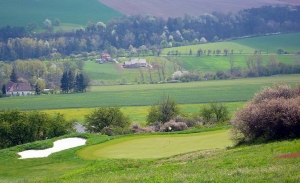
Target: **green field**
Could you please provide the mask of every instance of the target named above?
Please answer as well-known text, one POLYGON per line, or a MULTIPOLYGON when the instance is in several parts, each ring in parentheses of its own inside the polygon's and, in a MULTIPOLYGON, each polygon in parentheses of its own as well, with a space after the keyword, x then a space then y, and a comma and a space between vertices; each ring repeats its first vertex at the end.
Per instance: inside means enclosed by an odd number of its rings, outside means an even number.
POLYGON ((18 108, 21 110, 38 110, 55 109, 78 108, 90 108, 102 106, 147 106, 152 105, 155 101, 160 100, 163 95, 168 95, 174 99, 180 104, 193 104, 206 103, 210 101, 225 102, 237 102, 250 100, 255 95, 253 94, 266 86, 272 86, 276 83, 279 84, 285 83, 294 85, 300 82, 299 75, 287 75, 285 76, 268 77, 239 79, 233 80, 222 80, 206 81, 186 83, 160 84, 130 85, 100 86, 91 88, 91 92, 84 93, 70 94, 32 96, 24 97, 13 97, 1 98, 0 109, 11 109, 18 108))
MULTIPOLYGON (((243 54, 253 54, 255 49, 255 48, 248 46, 244 46, 244 45, 232 42, 217 42, 215 43, 211 43, 194 45, 178 47, 168 48, 163 49, 162 53, 163 55, 167 55, 168 52, 175 51, 177 50, 179 52, 183 55, 188 55, 191 49, 193 54, 196 55, 198 50, 201 48, 202 50, 206 50, 206 51, 210 49, 211 51, 219 49, 221 50, 221 55, 223 55, 223 53, 224 49, 228 49, 230 54, 232 49, 234 50, 234 54, 238 54, 240 53, 239 50, 243 50, 242 53, 243 54)), ((212 51, 211 56, 213 53, 212 51)))
POLYGON ((254 48, 260 50, 262 50, 262 53, 277 53, 278 48, 282 48, 286 51, 290 53, 295 53, 300 51, 300 33, 292 33, 290 34, 286 34, 274 35, 258 37, 242 39, 231 41, 231 42, 254 48))
MULTIPOLYGON (((173 156, 155 159, 156 152, 151 159, 121 158, 102 158, 95 160, 89 160, 83 159, 77 156, 78 150, 83 151, 94 146, 92 145, 110 147, 117 152, 107 156, 111 156, 122 154, 122 146, 128 139, 133 138, 132 145, 140 140, 145 144, 144 140, 156 139, 159 135, 146 135, 145 138, 141 135, 135 135, 131 137, 121 137, 105 142, 111 138, 106 136, 94 135, 89 135, 87 146, 79 147, 52 154, 47 158, 27 159, 19 160, 16 153, 31 145, 30 144, 18 146, 7 149, 0 150, 0 182, 87 182, 300 182, 300 170, 299 168, 300 158, 278 158, 278 156, 293 153, 300 152, 300 140, 291 140, 258 145, 247 146, 224 149, 228 142, 227 140, 223 145, 219 143, 221 149, 210 149, 210 139, 212 133, 219 137, 222 142, 224 138, 221 134, 225 131, 202 132, 197 134, 187 134, 188 139, 192 139, 194 142, 191 148, 192 152, 188 151, 180 152, 184 148, 172 149, 172 154, 178 154, 173 156), (193 150, 196 149, 203 149, 201 146, 209 148, 209 150, 193 150), (199 141, 194 139, 199 137, 199 141)), ((170 155, 163 155, 163 146, 158 151, 160 143, 166 142, 168 146, 167 138, 171 138, 170 142, 179 143, 185 135, 167 134, 158 142, 158 146, 153 147, 161 157, 170 155), (180 136, 177 142, 177 136, 180 136)), ((38 143, 42 145, 47 142, 52 142, 56 139, 49 139, 38 143)), ((131 154, 136 152, 125 149, 127 154, 131 154)), ((144 155, 136 153, 137 158, 144 155)), ((149 141, 149 147, 154 142, 149 141)))
POLYGON ((93 20, 95 22, 101 21, 106 22, 113 17, 121 16, 122 14, 103 4, 96 0, 52 0, 21 0, 23 1, 15 0, 0 0, 0 27, 8 25, 13 26, 27 26, 27 23, 34 22, 42 26, 45 19, 49 19, 53 22, 55 18, 61 19, 61 23, 69 23, 73 24, 72 27, 77 25, 77 27, 85 26, 89 20, 93 20))
MULTIPOLYGON (((208 72, 212 72, 213 73, 219 70, 224 71, 229 71, 230 69, 230 57, 228 56, 203 56, 199 57, 193 56, 182 56, 178 59, 182 61, 181 62, 184 68, 190 71, 197 70, 198 70, 204 73, 208 72)), ((242 69, 246 69, 247 67, 246 60, 249 55, 234 55, 234 67, 241 67, 242 69)), ((275 59, 276 58, 278 62, 286 63, 287 64, 294 64, 294 56, 292 55, 275 55, 275 59)), ((269 56, 268 55, 264 55, 262 56, 263 60, 263 65, 267 65, 269 56)))
POLYGON ((202 44, 187 46, 168 48, 163 50, 162 54, 165 55, 170 51, 177 51, 181 53, 181 55, 188 55, 191 48, 193 55, 197 55, 197 50, 201 48, 203 50, 214 50, 221 49, 221 55, 225 54, 223 53, 224 49, 228 49, 230 54, 233 48, 235 55, 239 55, 241 50, 242 50, 241 54, 253 54, 255 50, 261 50, 263 54, 277 53, 278 48, 282 48, 286 51, 290 53, 295 53, 300 51, 300 33, 295 33, 291 34, 287 34, 273 35, 256 37, 240 39, 230 41, 202 44))
POLYGON ((179 154, 201 150, 205 150, 214 149, 218 148, 223 149, 227 146, 232 146, 232 141, 230 141, 229 130, 218 130, 220 131, 204 132, 198 135, 197 133, 193 134, 153 135, 131 136, 115 139, 108 142, 84 148, 78 152, 79 157, 90 160, 104 158, 121 158, 144 159, 151 159, 156 158, 169 157, 174 155, 179 154))

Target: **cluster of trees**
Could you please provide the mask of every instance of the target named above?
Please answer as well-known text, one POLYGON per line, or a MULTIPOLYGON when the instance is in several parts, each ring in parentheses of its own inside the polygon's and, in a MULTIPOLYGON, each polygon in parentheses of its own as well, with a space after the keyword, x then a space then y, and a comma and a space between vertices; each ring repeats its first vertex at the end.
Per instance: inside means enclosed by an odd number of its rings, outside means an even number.
POLYGON ((49 138, 57 137, 74 131, 74 126, 73 122, 66 120, 63 115, 59 114, 53 115, 49 115, 45 113, 36 111, 26 112, 21 112, 16 109, 14 110, 2 110, 0 113, 0 149, 10 147, 17 145, 35 141, 38 140, 43 140, 49 138))
POLYGON ((287 85, 278 85, 273 88, 268 87, 259 92, 255 94, 254 98, 235 114, 234 118, 231 123, 233 127, 233 138, 237 143, 268 142, 268 141, 281 140, 295 138, 300 138, 300 87, 299 85, 293 88, 287 85))
POLYGON ((90 81, 88 76, 85 74, 81 73, 77 73, 76 77, 74 73, 70 70, 63 73, 61 80, 61 85, 60 87, 62 92, 64 93, 68 93, 73 91, 74 92, 85 92, 87 87, 88 87, 90 81))
POLYGON ((39 60, 31 60, 27 61, 17 60, 10 63, 6 63, 0 62, 0 82, 1 86, 9 81, 16 82, 30 82, 31 86, 36 87, 38 93, 44 89, 47 88, 55 90, 59 89, 61 85, 61 78, 64 72, 72 72, 74 76, 74 84, 71 86, 76 85, 77 87, 80 83, 80 88, 76 88, 76 91, 80 92, 84 91, 87 86, 89 82, 89 78, 82 72, 84 65, 84 61, 80 60, 73 61, 53 62, 49 62, 45 63, 39 60), (73 73, 78 73, 77 84, 76 81, 76 75, 73 73), (14 77, 12 78, 12 74, 14 77))
MULTIPOLYGON (((66 55, 103 50, 107 50, 112 55, 116 54, 123 55, 126 49, 131 52, 146 53, 150 52, 159 54, 161 48, 203 43, 210 41, 214 42, 223 39, 239 37, 247 35, 264 34, 268 33, 296 31, 300 31, 300 6, 262 6, 264 7, 247 9, 234 14, 230 13, 225 14, 217 12, 210 14, 201 15, 197 17, 186 15, 182 17, 164 19, 160 17, 135 15, 131 16, 125 16, 111 19, 106 23, 89 21, 85 29, 81 29, 71 32, 60 32, 56 33, 50 32, 36 34, 32 34, 24 28, 13 28, 7 27, 0 29, 0 60, 9 60, 50 57, 65 57, 66 55), (130 46, 136 49, 129 49, 130 46)), ((49 24, 45 19, 44 25, 49 24)))

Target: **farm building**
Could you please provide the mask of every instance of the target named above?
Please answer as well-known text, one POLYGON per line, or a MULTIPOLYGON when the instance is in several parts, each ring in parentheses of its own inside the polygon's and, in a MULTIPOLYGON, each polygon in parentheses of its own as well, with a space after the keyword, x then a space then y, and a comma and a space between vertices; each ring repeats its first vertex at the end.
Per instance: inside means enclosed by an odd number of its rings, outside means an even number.
POLYGON ((104 63, 112 61, 111 60, 111 56, 107 53, 102 53, 99 59, 96 59, 97 62, 101 64, 104 63))
POLYGON ((132 59, 129 61, 125 61, 123 65, 124 68, 132 68, 145 67, 147 66, 147 62, 146 59, 132 59))
POLYGON ((10 95, 14 96, 12 95, 20 96, 31 95, 32 93, 32 88, 29 83, 16 83, 10 82, 6 84, 6 94, 10 95))

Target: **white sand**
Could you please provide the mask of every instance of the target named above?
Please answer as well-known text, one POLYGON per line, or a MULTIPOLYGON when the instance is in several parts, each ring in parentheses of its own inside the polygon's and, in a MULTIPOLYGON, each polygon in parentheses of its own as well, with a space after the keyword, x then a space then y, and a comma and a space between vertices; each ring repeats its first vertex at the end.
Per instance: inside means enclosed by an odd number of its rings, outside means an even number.
POLYGON ((63 150, 72 148, 80 146, 85 145, 86 141, 86 139, 80 138, 68 138, 64 139, 58 140, 54 142, 54 146, 52 148, 41 150, 28 150, 21 152, 17 153, 22 157, 18 159, 36 158, 39 158, 46 157, 53 153, 58 152, 63 150))

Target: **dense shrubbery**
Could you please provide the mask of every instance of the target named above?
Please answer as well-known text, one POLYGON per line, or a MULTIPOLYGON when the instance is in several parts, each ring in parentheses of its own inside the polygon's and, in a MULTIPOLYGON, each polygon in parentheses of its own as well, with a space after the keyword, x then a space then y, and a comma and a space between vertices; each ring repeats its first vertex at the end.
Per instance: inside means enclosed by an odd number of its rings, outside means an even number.
POLYGON ((85 126, 87 130, 87 131, 91 132, 100 133, 108 135, 117 135, 127 133, 129 132, 127 130, 130 124, 130 119, 122 113, 119 107, 101 107, 99 108, 94 110, 90 113, 85 116, 85 122, 86 122, 85 126))
POLYGON ((72 132, 74 129, 74 125, 71 121, 66 121, 62 114, 58 114, 51 116, 42 112, 33 111, 31 112, 21 112, 18 110, 2 110, 0 113, 0 148, 5 148, 38 140, 42 140, 47 138, 51 138, 63 135, 72 132))
POLYGON ((224 104, 215 102, 210 102, 210 106, 209 107, 205 106, 204 105, 200 111, 200 115, 203 119, 205 124, 206 123, 222 123, 228 121, 230 118, 229 113, 227 108, 224 104))
POLYGON ((147 123, 150 124, 154 123, 155 122, 160 122, 164 123, 169 121, 173 118, 177 116, 179 113, 179 109, 177 104, 175 100, 171 99, 170 98, 168 95, 167 97, 163 97, 162 100, 158 102, 151 106, 149 113, 147 117, 147 123))
POLYGON ((300 84, 294 88, 286 85, 276 86, 273 88, 268 87, 256 94, 253 100, 246 104, 246 106, 237 112, 233 121, 232 120, 233 129, 232 131, 234 136, 233 138, 238 142, 251 142, 258 141, 263 142, 275 140, 294 138, 300 137, 300 84))

